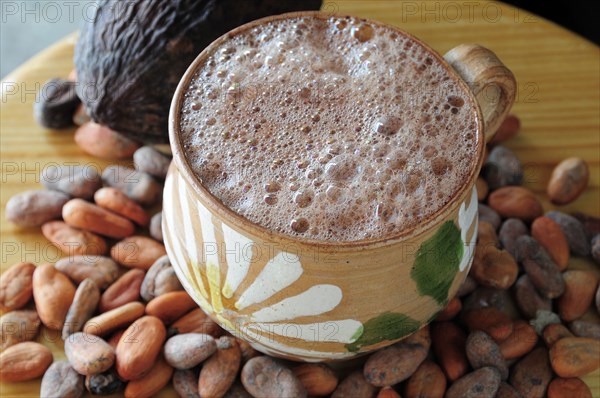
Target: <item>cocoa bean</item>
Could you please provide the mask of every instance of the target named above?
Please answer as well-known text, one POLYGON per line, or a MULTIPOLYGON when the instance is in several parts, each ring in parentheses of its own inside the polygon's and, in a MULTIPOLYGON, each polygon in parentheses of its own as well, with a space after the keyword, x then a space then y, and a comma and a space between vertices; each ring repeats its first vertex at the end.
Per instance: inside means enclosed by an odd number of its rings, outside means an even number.
POLYGON ((550 311, 552 308, 552 300, 540 294, 532 283, 528 275, 524 273, 517 281, 514 286, 515 298, 518 307, 521 313, 528 319, 534 318, 538 310, 545 310, 550 311))
POLYGON ((40 389, 40 398, 64 397, 65 398, 78 398, 83 395, 84 389, 83 377, 76 372, 70 365, 68 362, 63 360, 55 362, 47 369, 42 379, 40 389))
POLYGON ((85 152, 97 158, 106 159, 123 159, 130 158, 139 147, 138 143, 105 126, 93 122, 89 122, 82 125, 76 130, 74 138, 77 145, 85 152))
POLYGON ((547 387, 552 378, 552 370, 550 366, 549 357, 547 349, 543 347, 538 347, 514 365, 510 377, 510 384, 524 397, 535 397, 544 398, 547 387))
POLYGON ((107 249, 107 245, 105 240, 99 236, 88 231, 83 231, 72 227, 61 221, 51 221, 42 225, 42 234, 55 246, 68 256, 87 255, 101 255, 106 253, 107 249))
POLYGON ((73 301, 67 313, 64 325, 62 331, 62 337, 64 341, 72 334, 82 330, 84 325, 93 315, 98 305, 100 298, 100 291, 94 282, 90 279, 85 279, 79 286, 76 291, 73 301))
POLYGON ((49 190, 30 190, 15 195, 10 198, 6 205, 5 212, 7 220, 21 227, 36 227, 61 217, 63 205, 69 200, 69 197, 63 193, 49 190))
POLYGON ((107 371, 102 373, 86 376, 85 381, 85 387, 92 395, 109 395, 118 393, 124 391, 126 384, 126 382, 120 379, 115 369, 112 368, 107 371))
POLYGON ((466 352, 469 362, 474 369, 478 369, 487 366, 492 366, 499 370, 503 381, 508 378, 508 367, 502 355, 499 347, 491 337, 484 332, 480 331, 474 331, 467 336, 466 347, 466 352))
POLYGON ((15 345, 19 343, 32 340, 37 336, 41 322, 36 311, 32 310, 17 310, 6 313, 0 317, 1 336, 0 351, 4 350, 11 346, 15 345))
POLYGON ((148 215, 142 207, 119 190, 111 187, 105 187, 96 191, 94 195, 94 200, 98 206, 111 211, 119 215, 137 223, 138 225, 147 226, 149 222, 149 218, 148 215))
POLYGON ((521 163, 515 154, 509 149, 503 146, 497 145, 489 153, 488 157, 482 169, 482 173, 489 186, 492 191, 505 186, 514 185, 520 185, 523 179, 523 169, 521 163))
POLYGON ((357 397, 374 398, 376 394, 376 388, 367 381, 362 372, 358 371, 354 371, 341 381, 331 396, 331 398, 353 398, 357 397))
POLYGON ((500 228, 499 235, 499 239, 501 243, 503 248, 513 256, 513 258, 517 258, 517 247, 516 243, 519 237, 529 235, 529 231, 527 227, 523 221, 519 219, 515 218, 510 218, 505 220, 502 224, 500 228))
POLYGON ((547 192, 551 202, 556 205, 564 205, 572 202, 579 197, 587 187, 589 180, 589 169, 587 164, 583 159, 572 157, 562 161, 554 168, 547 186, 547 192))
POLYGON ((499 388, 501 381, 501 376, 499 371, 493 367, 483 367, 463 376, 452 384, 446 393, 445 398, 494 398, 499 388))
POLYGON ((118 329, 129 325, 144 314, 144 305, 138 302, 131 302, 122 306, 101 314, 87 321, 83 329, 85 333, 103 336, 108 334, 118 329))
POLYGON ((156 260, 153 265, 149 268, 141 285, 140 292, 141 297, 146 301, 150 301, 156 297, 166 293, 183 290, 183 288, 172 267, 168 256, 164 256, 156 260))
POLYGON ((128 327, 121 338, 116 349, 116 368, 117 372, 122 379, 129 380, 140 379, 151 371, 154 364, 161 350, 166 337, 166 330, 163 324, 158 318, 151 316, 144 316, 128 327))
POLYGON ((582 337, 591 338, 595 339, 600 340, 600 324, 596 323, 579 320, 570 323, 569 328, 574 335, 578 337, 582 337))
POLYGON ((506 141, 514 137, 519 132, 520 128, 520 121, 518 117, 514 115, 509 114, 504 120, 499 127, 496 132, 491 139, 489 143, 491 145, 495 145, 506 141))
POLYGON ((152 366, 148 372, 140 378, 129 382, 126 387, 124 394, 125 398, 129 398, 150 397, 162 390, 169 382, 173 373, 173 368, 167 364, 163 358, 159 358, 152 366))
POLYGON ((567 268, 569 261, 569 246, 565 236, 557 223, 548 217, 542 216, 544 217, 539 217, 532 223, 531 230, 532 235, 550 255, 561 271, 563 271, 567 268))
POLYGON ((59 330, 63 328, 66 316, 75 296, 75 287, 67 277, 58 271, 50 264, 47 264, 38 266, 33 274, 33 295, 37 310, 42 323, 50 329, 59 330))
POLYGON ((70 335, 65 341, 64 348, 66 357, 71 365, 79 374, 86 375, 96 374, 104 372, 111 368, 115 360, 115 352, 112 347, 98 336, 78 332, 70 335))
POLYGON ((70 256, 58 260, 54 266, 58 270, 69 277, 72 281, 78 284, 84 280, 89 278, 101 289, 105 289, 115 281, 119 276, 119 267, 110 257, 91 255, 83 256, 70 256))
POLYGON ((33 286, 32 282, 33 274, 36 268, 34 264, 26 262, 14 264, 2 273, 0 280, 0 311, 7 312, 21 308, 27 304, 31 299, 33 294, 33 286))
POLYGON ((172 381, 174 389, 181 398, 200 398, 198 391, 198 375, 192 370, 187 370, 175 369, 173 375, 172 381))
POLYGON ((102 312, 106 312, 131 302, 138 301, 140 294, 140 287, 145 276, 145 274, 142 270, 136 269, 132 269, 125 273, 102 294, 99 304, 99 310, 102 312))
POLYGON ((565 284, 564 294, 557 300, 557 306, 559 315, 564 322, 569 322, 579 318, 584 315, 586 311, 590 308, 593 302, 595 293, 598 286, 598 279, 594 272, 589 271, 573 270, 568 270, 563 273, 563 277, 565 284))
POLYGON ((555 221, 560 227, 569 245, 570 251, 574 254, 581 256, 588 256, 591 250, 590 245, 589 238, 582 223, 574 217, 558 211, 551 211, 545 214, 549 218, 555 221))
POLYGON ((488 205, 493 209, 501 216, 505 218, 518 218, 524 221, 531 221, 543 214, 543 209, 541 204, 533 192, 526 188, 518 186, 505 186, 492 192, 488 198, 488 205))
POLYGON ((455 381, 464 375, 468 369, 469 364, 466 355, 466 333, 458 326, 451 322, 437 322, 432 324, 431 329, 433 351, 440 366, 450 381, 455 381))
POLYGON ((62 211, 62 215, 65 222, 70 226, 93 232, 105 236, 118 239, 132 235, 136 228, 131 221, 112 212, 83 200, 77 198, 71 200, 64 205, 62 211))
POLYGON ((407 381, 404 387, 404 398, 443 398, 446 388, 446 379, 444 374, 438 365, 431 361, 426 360, 419 366, 415 372, 407 381))
POLYGON ((587 385, 581 380, 577 378, 556 378, 548 385, 547 398, 563 398, 567 397, 572 398, 592 398, 592 393, 587 385))
POLYGON ((157 213, 153 216, 152 217, 150 221, 149 232, 151 237, 160 242, 163 242, 162 227, 162 211, 157 213))
POLYGON ((495 210, 488 206, 482 203, 478 203, 478 209, 479 221, 487 222, 494 226, 495 230, 499 228, 501 223, 501 218, 499 214, 495 210))
POLYGON ((136 170, 148 173, 153 176, 164 180, 171 162, 171 159, 150 146, 143 146, 136 151, 133 155, 134 163, 136 170))
POLYGON ((166 250, 162 244, 150 238, 142 236, 131 236, 120 241, 111 248, 111 256, 115 261, 124 266, 130 268, 139 268, 145 270, 149 269, 158 259, 166 254, 166 250))
POLYGON ((71 197, 85 199, 91 199, 96 191, 102 187, 102 182, 101 177, 97 168, 91 165, 50 165, 42 170, 41 175, 41 184, 48 189, 61 192, 71 197))
POLYGON ((52 352, 45 346, 36 342, 27 341, 9 347, 0 354, 0 381, 3 382, 18 382, 32 380, 41 377, 49 367, 53 360, 52 352))
POLYGON ((174 336, 168 339, 164 347, 164 355, 165 359, 169 365, 177 369, 190 369, 201 363, 215 352, 217 348, 214 338, 210 335, 195 333, 188 333, 174 336))
POLYGON ((300 381, 291 370, 279 362, 267 356, 260 356, 251 359, 245 364, 242 370, 241 377, 242 383, 247 391, 253 396, 258 396, 273 397, 277 396, 286 397, 307 397, 307 392, 300 381))
POLYGON ((531 282, 543 296, 552 299, 560 296, 564 293, 565 285, 559 268, 554 262, 544 248, 534 239, 528 236, 522 236, 517 241, 517 248, 519 259, 531 282))
POLYGON ((149 206, 154 204, 160 200, 162 192, 162 188, 160 184, 153 179, 149 174, 142 172, 123 166, 115 165, 106 168, 102 174, 102 179, 105 184, 121 191, 131 199, 140 204, 145 206, 149 206))
POLYGON ((579 377, 594 371, 600 367, 600 340, 580 337, 565 337, 555 342, 550 349, 550 362, 555 373, 562 377, 568 378, 571 377, 579 377))
MULTIPOLYGON (((217 350, 204 364, 201 370, 199 378, 199 396, 222 397, 233 384, 239 371, 241 363, 241 355, 239 347, 234 337, 224 336, 217 340, 217 350)), ((248 366, 252 361, 261 358, 257 357, 250 360, 244 367, 248 366)), ((273 378, 266 378, 264 384, 269 385, 269 380, 273 380, 273 378)), ((286 374, 281 375, 283 381, 287 379, 286 374)), ((242 375, 242 382, 244 382, 244 375, 242 375)), ((244 383, 245 387, 249 386, 244 383)), ((274 361, 269 358, 270 361, 274 361)))

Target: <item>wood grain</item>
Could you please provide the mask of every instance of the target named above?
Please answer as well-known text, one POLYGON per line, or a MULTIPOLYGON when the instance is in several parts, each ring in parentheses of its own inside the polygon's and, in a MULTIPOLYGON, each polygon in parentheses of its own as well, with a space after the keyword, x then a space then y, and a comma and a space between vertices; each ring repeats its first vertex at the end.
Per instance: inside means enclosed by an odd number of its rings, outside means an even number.
MULTIPOLYGON (((547 210, 553 209, 544 192, 553 166, 565 157, 576 156, 584 158, 590 166, 590 187, 577 201, 560 209, 566 211, 583 211, 599 217, 600 210, 600 56, 598 47, 576 35, 538 17, 500 3, 484 1, 467 2, 411 1, 326 1, 322 9, 326 12, 338 12, 376 19, 398 26, 418 36, 442 54, 461 43, 476 43, 492 49, 514 73, 518 83, 517 98, 513 111, 522 119, 522 133, 508 144, 524 162, 526 171, 525 184, 536 192, 547 210)), ((86 156, 73 142, 73 130, 58 131, 46 130, 36 125, 31 114, 36 91, 51 77, 66 77, 72 68, 72 53, 76 35, 71 35, 33 58, 5 78, 1 83, 0 124, 0 138, 2 173, 0 201, 1 270, 19 261, 32 261, 36 263, 54 262, 61 256, 42 236, 37 229, 20 229, 5 221, 4 206, 12 194, 39 187, 39 174, 42 168, 53 163, 77 162, 101 169, 110 163, 86 156)), ((0 384, 0 396, 39 396, 39 381, 17 384, 0 384)), ((40 339, 52 349, 56 359, 64 358, 60 336, 45 330, 40 339)), ((600 371, 584 377, 596 397, 600 397, 600 371)), ((591 268, 589 261, 576 258, 571 265, 576 268, 591 268)), ((164 397, 173 396, 173 390, 167 387, 158 395, 164 397)))

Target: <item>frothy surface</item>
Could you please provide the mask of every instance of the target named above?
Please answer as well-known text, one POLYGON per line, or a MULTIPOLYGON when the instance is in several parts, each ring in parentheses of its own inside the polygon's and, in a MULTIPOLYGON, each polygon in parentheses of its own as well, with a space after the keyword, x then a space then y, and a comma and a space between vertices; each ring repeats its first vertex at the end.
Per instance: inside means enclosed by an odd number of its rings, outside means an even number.
POLYGON ((288 235, 320 240, 349 241, 389 236, 415 225, 444 206, 467 180, 476 160, 477 126, 472 102, 449 73, 420 45, 388 28, 370 25, 359 19, 349 18, 320 19, 305 17, 272 22, 237 35, 218 47, 198 69, 189 85, 181 112, 182 139, 185 155, 205 187, 231 209, 255 223, 288 235))

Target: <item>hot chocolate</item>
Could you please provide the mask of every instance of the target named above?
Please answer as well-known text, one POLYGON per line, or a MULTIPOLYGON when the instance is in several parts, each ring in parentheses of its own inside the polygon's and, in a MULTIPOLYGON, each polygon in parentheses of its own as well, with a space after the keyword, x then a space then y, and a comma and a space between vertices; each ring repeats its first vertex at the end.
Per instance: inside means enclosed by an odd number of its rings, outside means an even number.
POLYGON ((369 24, 357 18, 328 18, 299 17, 265 23, 229 38, 214 49, 196 71, 187 90, 181 113, 181 134, 185 156, 202 184, 226 206, 253 222, 283 234, 317 240, 342 241, 382 238, 395 235, 420 223, 446 205, 469 179, 477 161, 479 135, 474 102, 466 93, 458 77, 448 70, 421 44, 391 28, 369 24))

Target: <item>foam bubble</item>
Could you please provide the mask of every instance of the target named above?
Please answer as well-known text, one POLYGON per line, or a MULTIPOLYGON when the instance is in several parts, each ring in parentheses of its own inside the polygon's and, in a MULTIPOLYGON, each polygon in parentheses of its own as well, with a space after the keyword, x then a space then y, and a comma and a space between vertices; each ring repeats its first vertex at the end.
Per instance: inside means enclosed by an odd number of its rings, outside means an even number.
POLYGON ((216 49, 196 72, 186 94, 181 114, 181 126, 185 154, 204 185, 227 206, 251 221, 285 234, 321 240, 348 241, 381 237, 399 232, 414 225, 443 206, 464 183, 476 161, 473 149, 478 141, 472 100, 460 90, 454 78, 417 43, 387 28, 375 26, 355 18, 331 18, 327 20, 299 17, 284 21, 272 21, 229 39, 216 49))

